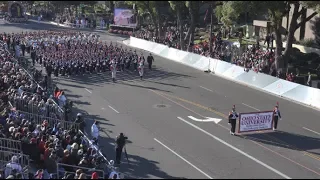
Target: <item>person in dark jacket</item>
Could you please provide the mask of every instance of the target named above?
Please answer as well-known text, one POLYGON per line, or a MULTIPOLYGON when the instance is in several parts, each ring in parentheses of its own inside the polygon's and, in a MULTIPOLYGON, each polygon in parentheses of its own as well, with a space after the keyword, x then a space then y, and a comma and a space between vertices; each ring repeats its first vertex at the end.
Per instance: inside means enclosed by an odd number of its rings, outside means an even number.
POLYGON ((148 66, 150 71, 152 68, 152 64, 154 60, 153 56, 151 54, 150 52, 150 54, 147 58, 148 66))
POLYGON ((26 46, 24 42, 23 41, 20 45, 21 50, 22 52, 22 56, 26 56, 25 55, 26 46))
POLYGON ((86 125, 85 121, 84 121, 81 113, 78 113, 76 118, 75 123, 79 123, 80 125, 80 129, 83 133, 84 131, 84 129, 86 125))
POLYGON ((126 141, 128 138, 123 135, 125 134, 121 133, 120 134, 117 138, 116 136, 116 164, 119 165, 121 161, 122 149, 124 148, 126 141))
POLYGON ((33 65, 34 67, 36 58, 36 53, 34 49, 32 47, 31 52, 31 57, 33 65))
POLYGON ((277 130, 278 122, 279 118, 281 121, 282 116, 281 118, 281 114, 279 109, 279 105, 277 104, 274 108, 273 112, 274 110, 274 123, 273 130, 276 131, 277 130))
POLYGON ((231 135, 235 135, 236 125, 236 121, 238 117, 238 114, 235 109, 235 104, 232 109, 232 112, 229 113, 229 122, 227 123, 231 124, 231 128, 230 133, 231 135))
POLYGON ((56 155, 55 151, 54 153, 53 151, 50 156, 45 160, 45 166, 49 174, 50 173, 56 173, 57 171, 56 155))

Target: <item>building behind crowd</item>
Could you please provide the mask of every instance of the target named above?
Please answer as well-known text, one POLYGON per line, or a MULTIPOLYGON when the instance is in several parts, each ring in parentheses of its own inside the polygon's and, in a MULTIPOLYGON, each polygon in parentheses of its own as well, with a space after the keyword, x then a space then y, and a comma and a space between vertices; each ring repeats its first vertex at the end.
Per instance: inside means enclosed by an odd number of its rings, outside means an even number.
MULTIPOLYGON (((296 31, 294 36, 297 41, 305 40, 309 39, 314 40, 315 38, 315 34, 312 29, 313 23, 316 19, 318 17, 319 19, 319 14, 318 14, 309 21, 304 24, 298 29, 296 31)), ((292 16, 294 7, 291 7, 290 11, 287 15, 287 16, 283 18, 282 25, 284 28, 288 30, 292 16)), ((302 18, 305 18, 311 15, 311 14, 315 12, 315 11, 311 9, 307 9, 302 15, 302 18)), ((300 21, 300 19, 298 19, 298 24, 300 21)))

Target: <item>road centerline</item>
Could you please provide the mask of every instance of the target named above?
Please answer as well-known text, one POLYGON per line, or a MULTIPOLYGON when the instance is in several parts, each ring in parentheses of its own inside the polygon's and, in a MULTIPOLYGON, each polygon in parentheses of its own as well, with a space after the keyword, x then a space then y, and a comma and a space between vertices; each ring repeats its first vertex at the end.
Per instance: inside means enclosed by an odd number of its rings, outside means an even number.
POLYGON ((213 92, 212 90, 202 86, 199 86, 199 87, 208 91, 213 92))
POLYGON ((309 129, 305 127, 302 128, 308 131, 312 132, 318 135, 320 135, 320 133, 313 130, 309 129))
POLYGON ((119 113, 116 109, 109 105, 108 107, 110 108, 117 113, 119 113))
POLYGON ((252 109, 259 111, 261 111, 261 110, 251 106, 244 103, 241 104, 252 109))
POLYGON ((84 89, 91 94, 92 94, 92 92, 86 88, 84 89))

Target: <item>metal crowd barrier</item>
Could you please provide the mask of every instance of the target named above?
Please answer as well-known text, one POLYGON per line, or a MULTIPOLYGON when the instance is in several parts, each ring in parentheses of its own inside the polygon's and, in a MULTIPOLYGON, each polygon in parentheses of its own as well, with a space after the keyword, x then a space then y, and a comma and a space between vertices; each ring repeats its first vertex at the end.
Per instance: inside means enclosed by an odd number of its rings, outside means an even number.
POLYGON ((21 111, 17 111, 19 116, 22 116, 22 118, 33 121, 34 123, 38 124, 42 124, 45 119, 47 121, 49 126, 52 127, 53 127, 59 123, 60 123, 60 127, 61 127, 64 129, 74 129, 77 131, 81 130, 80 129, 80 125, 81 124, 70 121, 65 121, 53 118, 43 116, 36 114, 34 114, 26 112, 21 111))
MULTIPOLYGON (((43 91, 45 89, 39 85, 34 79, 30 73, 23 67, 23 62, 21 65, 21 63, 18 59, 14 59, 15 62, 19 64, 19 68, 23 70, 29 77, 32 81, 36 83, 43 91)), ((7 49, 5 49, 8 53, 13 54, 7 49)))
POLYGON ((86 179, 91 178, 91 174, 94 172, 97 172, 99 179, 105 179, 105 174, 103 170, 99 170, 91 168, 92 169, 83 167, 70 165, 61 163, 57 163, 57 170, 56 179, 62 179, 65 173, 71 174, 75 174, 76 170, 81 169, 86 175, 87 176, 86 179))
POLYGON ((21 172, 24 178, 22 179, 28 179, 28 171, 30 163, 29 155, 22 154, 20 153, 16 153, 8 151, 0 150, 0 166, 3 167, 4 171, 8 173, 7 174, 11 172, 13 168, 7 167, 7 164, 11 162, 11 158, 14 156, 16 156, 18 161, 17 162, 20 166, 21 164, 22 171, 23 172, 21 172))
POLYGON ((0 151, 7 151, 15 153, 21 153, 22 151, 22 142, 20 141, 15 140, 11 139, 4 138, 0 138, 0 151))
POLYGON ((106 170, 106 168, 109 172, 114 171, 118 173, 120 178, 123 179, 124 179, 124 175, 120 172, 119 171, 118 167, 116 167, 112 164, 110 164, 110 162, 103 154, 99 148, 95 145, 93 145, 93 144, 87 136, 80 130, 79 131, 82 135, 84 141, 87 142, 88 142, 88 147, 94 148, 99 156, 103 158, 105 162, 103 169, 106 170))
POLYGON ((85 133, 80 130, 79 132, 83 135, 82 136, 87 143, 88 141, 89 146, 94 148, 96 150, 97 154, 104 158, 105 162, 106 160, 107 165, 111 165, 110 164, 108 160, 96 146, 94 146, 90 139, 84 134, 85 133))
POLYGON ((52 100, 48 100, 53 103, 49 104, 46 104, 46 103, 39 105, 41 103, 31 101, 28 97, 28 99, 16 98, 12 98, 9 100, 13 106, 14 107, 18 110, 33 114, 38 114, 44 116, 58 119, 63 120, 65 120, 65 116, 64 111, 52 100))

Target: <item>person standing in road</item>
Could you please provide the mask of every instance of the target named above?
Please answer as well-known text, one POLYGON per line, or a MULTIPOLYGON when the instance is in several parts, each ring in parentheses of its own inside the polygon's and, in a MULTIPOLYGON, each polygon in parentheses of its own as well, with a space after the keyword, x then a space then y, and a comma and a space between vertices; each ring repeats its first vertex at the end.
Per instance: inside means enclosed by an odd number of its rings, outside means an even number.
POLYGON ((98 140, 99 134, 99 130, 98 126, 99 122, 97 121, 95 121, 91 127, 91 134, 94 140, 95 138, 96 140, 97 142, 98 140))
POLYGON ((152 64, 154 60, 154 59, 151 53, 150 54, 147 58, 147 59, 149 70, 152 70, 152 64))
POLYGON ((125 134, 121 133, 120 132, 119 136, 116 137, 116 165, 119 165, 121 161, 122 149, 124 148, 126 141, 129 138, 123 135, 125 134))
POLYGON ((276 131, 277 130, 278 122, 279 118, 281 121, 281 115, 279 110, 279 106, 277 104, 274 109, 274 123, 273 130, 276 131))
POLYGON ((117 69, 115 60, 112 60, 110 67, 111 72, 112 76, 112 81, 115 82, 116 80, 116 75, 117 69))
POLYGON ((139 65, 138 69, 140 77, 141 81, 142 80, 144 72, 144 59, 140 59, 139 61, 139 65))
POLYGON ((233 105, 232 112, 229 113, 229 120, 228 124, 231 124, 231 128, 230 133, 231 135, 235 135, 236 125, 236 121, 239 116, 238 115, 235 108, 235 105, 233 105))

